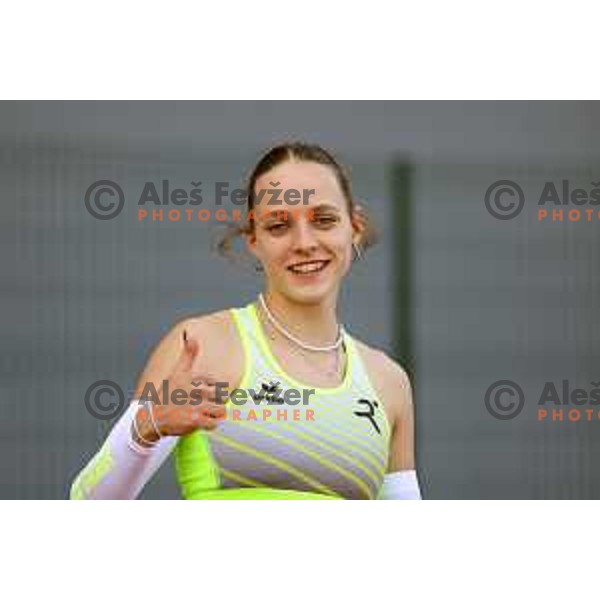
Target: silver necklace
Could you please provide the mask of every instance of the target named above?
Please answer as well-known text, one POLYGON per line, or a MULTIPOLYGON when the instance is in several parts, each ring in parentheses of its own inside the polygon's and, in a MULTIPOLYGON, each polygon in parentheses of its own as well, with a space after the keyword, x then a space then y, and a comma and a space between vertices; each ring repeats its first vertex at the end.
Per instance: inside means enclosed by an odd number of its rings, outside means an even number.
POLYGON ((305 350, 316 352, 329 352, 338 349, 342 343, 344 331, 342 327, 338 324, 338 336, 336 341, 334 344, 326 346, 313 346, 303 342, 294 336, 282 326, 272 314, 267 306, 262 293, 259 294, 259 299, 267 317, 273 326, 283 335, 288 339, 305 350))
MULTIPOLYGON (((330 352, 335 350, 335 366, 331 369, 327 368, 323 370, 329 375, 339 377, 340 360, 339 347, 343 344, 345 331, 344 328, 338 325, 339 332, 337 340, 334 344, 322 347, 314 346, 305 343, 297 338, 283 327, 272 314, 267 306, 262 293, 259 293, 259 299, 260 303, 269 321, 273 326, 278 331, 285 337, 304 350, 316 352, 330 352)), ((318 369, 322 372, 322 368, 318 369)))

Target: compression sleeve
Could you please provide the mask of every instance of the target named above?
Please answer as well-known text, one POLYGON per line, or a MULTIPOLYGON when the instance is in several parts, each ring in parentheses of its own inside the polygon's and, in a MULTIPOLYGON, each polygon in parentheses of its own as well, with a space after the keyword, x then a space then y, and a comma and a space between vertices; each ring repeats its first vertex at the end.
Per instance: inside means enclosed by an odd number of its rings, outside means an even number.
POLYGON ((422 500, 417 475, 415 470, 405 470, 386 474, 383 480, 383 484, 378 495, 378 500, 422 500))
POLYGON ((178 441, 178 437, 163 437, 151 448, 142 447, 133 440, 131 433, 132 422, 139 407, 138 401, 133 401, 113 428, 99 451, 76 477, 70 489, 70 499, 135 499, 146 484, 166 459, 178 441))

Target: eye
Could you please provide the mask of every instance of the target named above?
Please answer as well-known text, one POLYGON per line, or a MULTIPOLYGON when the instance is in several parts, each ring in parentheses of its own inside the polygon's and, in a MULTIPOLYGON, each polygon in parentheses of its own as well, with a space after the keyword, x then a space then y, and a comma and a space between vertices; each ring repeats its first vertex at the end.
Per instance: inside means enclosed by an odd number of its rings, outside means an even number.
POLYGON ((272 233, 276 233, 283 232, 287 227, 287 223, 283 222, 279 222, 277 223, 271 224, 267 226, 266 227, 267 231, 272 233))
POLYGON ((324 215, 320 216, 315 217, 315 223, 320 226, 327 227, 332 226, 338 221, 337 217, 329 215, 324 215))

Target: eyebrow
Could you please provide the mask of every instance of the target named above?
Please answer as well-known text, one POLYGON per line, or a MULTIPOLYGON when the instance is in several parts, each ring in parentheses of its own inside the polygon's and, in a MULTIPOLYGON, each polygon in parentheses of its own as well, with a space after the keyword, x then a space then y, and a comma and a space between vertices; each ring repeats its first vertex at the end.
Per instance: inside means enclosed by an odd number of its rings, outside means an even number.
POLYGON ((332 210, 338 212, 340 211, 340 208, 337 206, 325 203, 322 203, 311 207, 312 210, 317 211, 328 210, 332 210))
MULTIPOLYGON (((290 209, 284 208, 273 208, 262 214, 266 218, 276 218, 279 214, 283 213, 287 213, 294 212, 298 210, 297 208, 290 209)), ((340 212, 340 208, 334 205, 323 203, 315 206, 310 206, 306 209, 316 212, 322 212, 327 210, 331 210, 335 212, 340 212)))

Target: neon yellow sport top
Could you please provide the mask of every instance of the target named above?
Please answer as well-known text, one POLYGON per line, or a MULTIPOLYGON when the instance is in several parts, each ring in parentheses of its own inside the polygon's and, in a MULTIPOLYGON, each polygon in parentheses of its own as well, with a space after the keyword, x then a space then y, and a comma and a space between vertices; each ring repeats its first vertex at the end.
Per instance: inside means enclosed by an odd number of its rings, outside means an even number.
POLYGON ((348 357, 343 383, 336 388, 316 388, 299 382, 286 373, 272 353, 257 315, 255 303, 231 310, 244 349, 245 370, 237 392, 230 391, 226 419, 210 432, 199 430, 180 439, 175 450, 175 465, 182 496, 189 499, 376 499, 387 466, 390 428, 383 405, 377 397, 352 337, 344 330, 343 343, 348 357))

